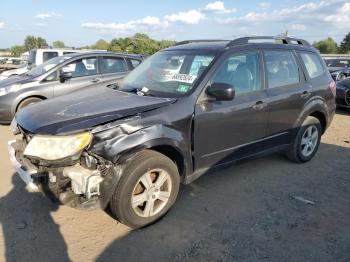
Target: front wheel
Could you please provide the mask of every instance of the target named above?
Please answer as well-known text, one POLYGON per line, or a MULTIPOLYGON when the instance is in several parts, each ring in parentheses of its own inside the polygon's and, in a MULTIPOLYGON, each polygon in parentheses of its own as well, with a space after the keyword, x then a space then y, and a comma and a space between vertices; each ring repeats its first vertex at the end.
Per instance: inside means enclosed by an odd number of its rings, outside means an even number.
POLYGON ((35 97, 30 97, 26 99, 21 102, 18 106, 17 111, 18 111, 23 108, 29 105, 31 105, 39 102, 43 100, 42 99, 35 97))
POLYGON ((287 157, 291 160, 298 163, 302 163, 310 161, 313 158, 317 151, 319 146, 322 132, 322 128, 320 122, 317 118, 309 116, 305 120, 300 128, 294 141, 289 152, 288 151, 287 157))
POLYGON ((135 155, 126 165, 121 179, 112 197, 109 205, 112 213, 119 221, 133 228, 140 228, 156 221, 167 213, 174 203, 178 194, 180 181, 179 173, 177 167, 173 161, 164 155, 152 150, 143 150, 135 155))

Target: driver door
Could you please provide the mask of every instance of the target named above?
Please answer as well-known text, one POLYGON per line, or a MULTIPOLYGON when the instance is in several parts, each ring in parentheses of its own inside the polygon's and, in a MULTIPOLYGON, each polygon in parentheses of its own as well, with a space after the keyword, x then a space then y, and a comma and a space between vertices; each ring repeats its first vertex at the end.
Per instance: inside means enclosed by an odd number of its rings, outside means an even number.
POLYGON ((261 150, 261 141, 266 135, 267 130, 268 110, 266 101, 267 95, 263 83, 262 63, 259 51, 244 51, 237 53, 231 53, 218 68, 207 85, 207 89, 212 83, 224 83, 232 85, 235 90, 235 98, 231 101, 217 101, 206 97, 199 99, 195 107, 194 142, 195 170, 207 168, 220 164, 245 157, 261 150))
POLYGON ((80 58, 60 68, 59 73, 63 72, 67 73, 71 73, 71 78, 67 79, 63 82, 59 82, 54 88, 54 96, 58 96, 75 91, 79 89, 85 88, 94 84, 98 83, 101 79, 98 69, 98 61, 96 56, 92 56, 90 57, 80 58))

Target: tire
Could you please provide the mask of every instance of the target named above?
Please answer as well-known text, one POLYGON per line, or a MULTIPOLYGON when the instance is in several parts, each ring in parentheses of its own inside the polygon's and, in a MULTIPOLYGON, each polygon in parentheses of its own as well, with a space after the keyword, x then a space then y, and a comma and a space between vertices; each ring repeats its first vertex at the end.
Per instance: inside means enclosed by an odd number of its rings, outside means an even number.
POLYGON ((21 109, 29 105, 37 103, 41 101, 42 101, 42 99, 35 97, 31 97, 29 98, 28 98, 24 100, 19 104, 17 108, 17 112, 21 109))
POLYGON ((175 202, 179 191, 180 177, 177 167, 174 162, 164 155, 152 150, 143 150, 135 155, 131 160, 127 162, 121 179, 118 184, 109 204, 112 215, 122 223, 132 228, 140 228, 153 223, 165 215, 175 202), (161 184, 161 177, 166 177, 166 181, 161 184), (151 208, 146 207, 153 206, 153 213, 150 212, 151 208), (156 184, 158 183, 162 185, 160 188, 156 184), (133 208, 132 202, 136 203, 133 208), (148 190, 145 185, 148 184, 148 190), (163 199, 164 194, 167 196, 163 199), (151 181, 147 179, 149 177, 151 181))
POLYGON ((298 163, 304 163, 310 161, 315 155, 318 149, 320 142, 322 132, 322 128, 320 122, 316 117, 308 116, 303 123, 299 130, 291 147, 289 152, 287 153, 287 157, 292 161, 298 163), (311 140, 307 139, 309 135, 305 133, 309 131, 318 133, 316 139, 314 134, 311 140))

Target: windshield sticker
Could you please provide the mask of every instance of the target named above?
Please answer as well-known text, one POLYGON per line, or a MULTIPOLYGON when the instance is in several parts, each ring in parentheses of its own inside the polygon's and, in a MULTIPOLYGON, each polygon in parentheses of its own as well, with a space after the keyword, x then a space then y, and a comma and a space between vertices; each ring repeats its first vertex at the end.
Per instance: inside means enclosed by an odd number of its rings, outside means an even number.
POLYGON ((186 93, 190 90, 190 86, 186 84, 179 84, 179 85, 177 89, 178 92, 182 93, 186 93))
POLYGON ((192 84, 196 78, 196 76, 194 76, 186 74, 175 74, 172 76, 172 80, 175 81, 187 83, 192 84))

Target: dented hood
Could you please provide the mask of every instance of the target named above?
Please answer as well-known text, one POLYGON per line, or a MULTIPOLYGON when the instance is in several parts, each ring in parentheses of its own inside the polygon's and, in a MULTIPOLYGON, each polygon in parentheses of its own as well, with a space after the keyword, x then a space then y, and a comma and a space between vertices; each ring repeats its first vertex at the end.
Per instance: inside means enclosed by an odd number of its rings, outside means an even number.
POLYGON ((128 93, 106 88, 97 88, 95 87, 44 101, 37 104, 31 105, 18 112, 16 116, 17 123, 24 129, 35 134, 55 134, 75 132, 93 127, 98 125, 146 111, 152 110, 157 108, 162 107, 174 102, 174 99, 161 98, 145 96, 139 96, 133 93, 128 93))

